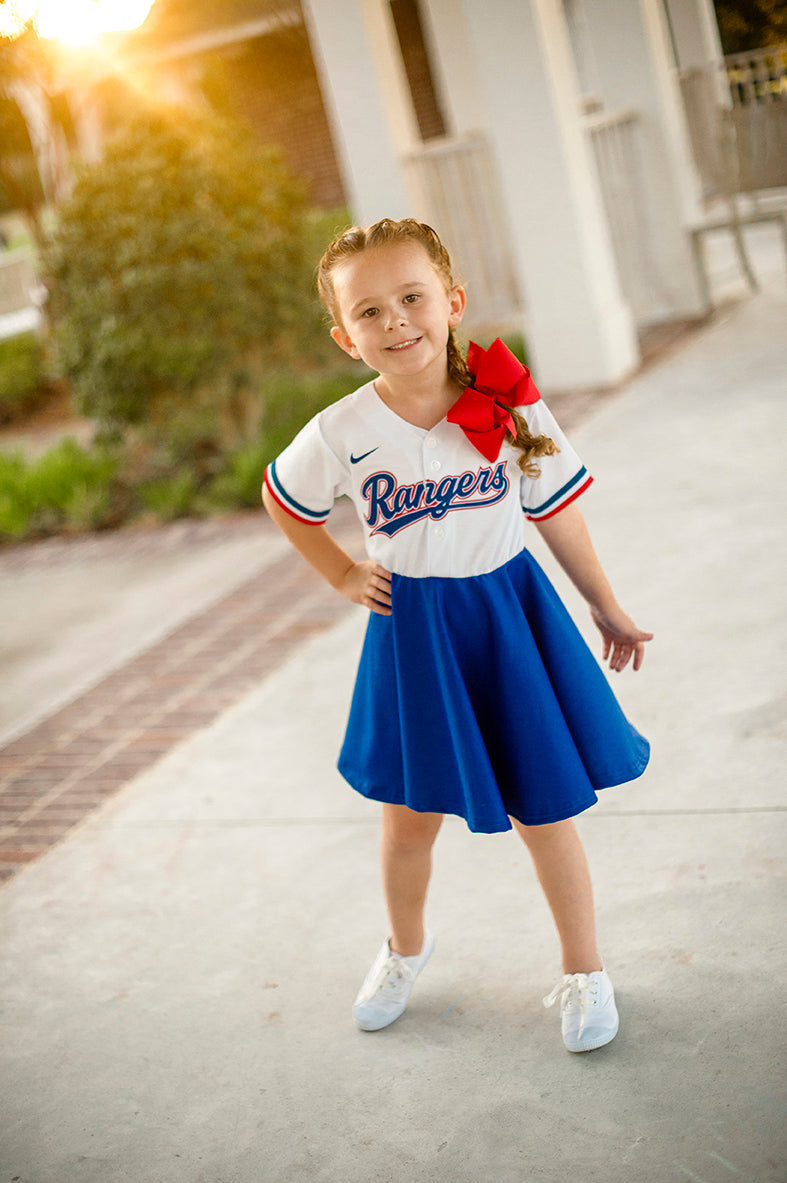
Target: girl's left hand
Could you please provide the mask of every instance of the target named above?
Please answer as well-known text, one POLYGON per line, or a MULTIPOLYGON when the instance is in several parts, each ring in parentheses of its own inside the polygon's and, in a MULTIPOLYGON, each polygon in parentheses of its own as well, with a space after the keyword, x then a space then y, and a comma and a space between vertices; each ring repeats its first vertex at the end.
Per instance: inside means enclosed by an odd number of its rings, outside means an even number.
POLYGON ((603 661, 609 660, 609 668, 618 672, 622 671, 633 656, 633 670, 639 670, 644 659, 645 643, 653 639, 654 634, 639 630, 634 622, 617 604, 613 609, 603 611, 591 607, 591 617, 603 636, 603 661))

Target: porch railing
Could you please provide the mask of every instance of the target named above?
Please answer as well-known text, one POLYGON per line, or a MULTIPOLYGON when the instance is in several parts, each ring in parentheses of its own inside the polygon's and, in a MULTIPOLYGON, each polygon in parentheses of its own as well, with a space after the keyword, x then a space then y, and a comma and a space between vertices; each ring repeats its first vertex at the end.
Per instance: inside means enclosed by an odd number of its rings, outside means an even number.
POLYGON ((637 323, 641 325, 658 319, 667 307, 660 271, 652 249, 653 237, 650 232, 646 189, 641 164, 640 121, 635 111, 586 115, 584 123, 590 138, 622 289, 637 323))
POLYGON ((787 48, 787 44, 725 57, 723 69, 729 92, 729 107, 719 101, 715 71, 695 68, 681 73, 680 84, 694 156, 706 197, 727 196, 737 193, 750 193, 787 186, 787 48))
POLYGON ((715 74, 698 66, 680 72, 680 87, 693 158, 702 183, 703 196, 709 199, 722 192, 725 186, 728 163, 724 155, 725 146, 722 142, 722 131, 720 99, 715 83, 715 74))
POLYGON ((501 326, 521 322, 522 310, 515 277, 506 248, 508 239, 493 157, 486 140, 480 134, 461 138, 431 141, 404 159, 412 190, 418 195, 421 217, 436 228, 449 250, 461 280, 467 288, 470 302, 467 323, 476 326, 501 326))
POLYGON ((787 101, 787 43, 778 46, 766 47, 754 51, 725 56, 724 62, 733 106, 747 106, 778 101, 787 101))

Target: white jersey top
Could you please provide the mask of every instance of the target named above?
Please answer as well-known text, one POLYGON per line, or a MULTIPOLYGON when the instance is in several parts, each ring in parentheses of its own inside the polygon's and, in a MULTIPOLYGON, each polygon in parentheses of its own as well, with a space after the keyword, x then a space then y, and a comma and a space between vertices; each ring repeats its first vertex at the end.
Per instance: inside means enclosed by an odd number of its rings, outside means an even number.
POLYGON ((542 401, 518 407, 534 435, 547 434, 561 451, 535 460, 541 476, 527 478, 517 466, 518 451, 505 442, 495 463, 488 461, 468 440, 460 427, 443 419, 429 431, 403 420, 379 398, 371 381, 316 415, 265 472, 265 482, 278 504, 300 522, 324 524, 336 498, 345 495, 352 500, 363 525, 368 556, 388 570, 407 577, 466 577, 488 573, 517 555, 524 546, 522 513, 533 521, 543 520, 558 512, 590 486, 592 479, 542 401))

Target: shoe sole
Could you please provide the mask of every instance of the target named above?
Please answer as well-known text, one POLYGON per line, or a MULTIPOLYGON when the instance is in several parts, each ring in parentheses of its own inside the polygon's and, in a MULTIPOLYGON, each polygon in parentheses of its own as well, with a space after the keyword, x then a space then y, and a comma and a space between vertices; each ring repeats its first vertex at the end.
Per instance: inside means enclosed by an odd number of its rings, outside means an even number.
POLYGON ((404 1013, 405 1007, 401 1012, 392 1018, 380 1023, 360 1020, 354 1016, 355 1023, 358 1030, 365 1032, 373 1032, 383 1030, 394 1024, 404 1013))

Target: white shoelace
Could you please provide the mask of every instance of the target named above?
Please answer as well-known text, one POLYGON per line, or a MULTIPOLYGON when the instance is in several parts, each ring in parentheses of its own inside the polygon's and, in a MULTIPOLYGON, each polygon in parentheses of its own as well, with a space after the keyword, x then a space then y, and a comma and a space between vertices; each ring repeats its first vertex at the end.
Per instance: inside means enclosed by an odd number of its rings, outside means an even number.
POLYGON ((365 993, 367 997, 371 997, 376 993, 389 990, 393 992, 399 991, 405 985, 410 983, 414 978, 414 973, 408 964, 403 959, 391 955, 382 965, 379 971, 365 993))
POLYGON ((543 1000, 543 1005, 548 1008, 554 1005, 559 999, 561 1003, 561 1014, 569 1005, 577 1004, 581 1013, 578 1035, 581 1036, 585 1028, 587 1013, 591 1003, 591 997, 595 997, 596 992, 595 985, 591 983, 589 975, 580 973, 572 975, 566 974, 563 978, 543 1000))

